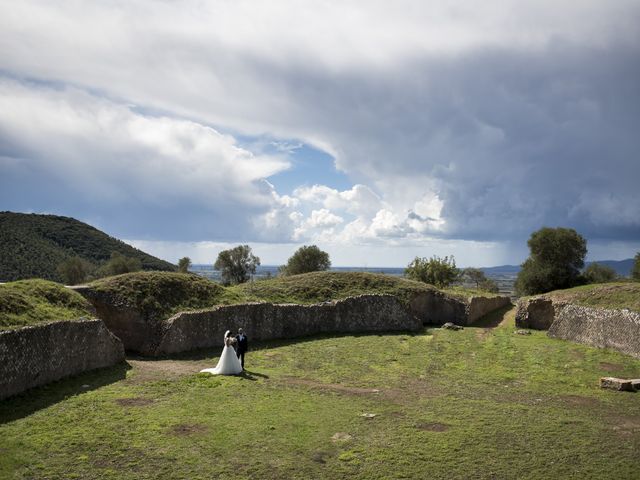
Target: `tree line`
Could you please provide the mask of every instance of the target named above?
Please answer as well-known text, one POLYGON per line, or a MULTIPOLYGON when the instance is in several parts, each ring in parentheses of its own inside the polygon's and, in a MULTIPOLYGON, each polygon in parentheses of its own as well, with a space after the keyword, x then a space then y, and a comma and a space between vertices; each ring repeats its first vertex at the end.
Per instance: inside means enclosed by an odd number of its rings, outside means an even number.
MULTIPOLYGON (((530 255, 521 266, 515 284, 515 294, 520 295, 530 295, 592 283, 603 283, 613 281, 617 278, 616 272, 608 266, 594 263, 584 268, 584 261, 587 251, 587 241, 572 228, 544 228, 532 233, 528 241, 530 255)), ((497 293, 499 287, 478 268, 457 269, 454 256, 415 257, 403 271, 406 278, 444 288, 467 281, 480 290, 497 293)), ((70 257, 58 265, 57 271, 67 284, 77 284, 89 279, 137 271, 142 269, 142 263, 138 258, 125 256, 118 252, 113 252, 110 259, 101 266, 97 267, 79 256, 70 257)), ((244 283, 251 279, 260 263, 260 258, 254 255, 249 245, 239 245, 231 249, 220 251, 213 267, 221 273, 222 284, 228 285, 244 283)), ((330 256, 315 245, 305 246, 299 248, 277 272, 283 276, 328 270, 331 266, 330 256)), ((190 257, 183 257, 178 262, 178 272, 187 273, 191 265, 190 257)), ((640 251, 635 256, 632 278, 640 281, 640 251)))
MULTIPOLYGON (((587 251, 587 240, 573 229, 560 227, 556 228, 544 227, 532 233, 527 243, 531 254, 521 266, 515 284, 515 294, 520 295, 530 295, 592 283, 603 283, 617 280, 617 274, 613 269, 595 262, 584 268, 584 261, 587 251)), ((415 257, 404 270, 404 274, 407 278, 444 288, 466 281, 474 285, 476 289, 497 293, 499 286, 491 279, 487 278, 484 272, 478 268, 457 269, 454 256, 415 257)), ((220 252, 214 265, 215 269, 221 272, 222 281, 225 285, 244 283, 250 279, 260 264, 260 259, 252 253, 250 245, 240 245, 234 248, 220 252)), ((279 275, 292 275, 330 269, 331 263, 328 253, 321 250, 315 245, 300 247, 279 270, 279 275)), ((640 251, 635 256, 631 279, 640 280, 640 251)), ((180 260, 180 271, 187 271, 191 261, 186 257, 180 260)))

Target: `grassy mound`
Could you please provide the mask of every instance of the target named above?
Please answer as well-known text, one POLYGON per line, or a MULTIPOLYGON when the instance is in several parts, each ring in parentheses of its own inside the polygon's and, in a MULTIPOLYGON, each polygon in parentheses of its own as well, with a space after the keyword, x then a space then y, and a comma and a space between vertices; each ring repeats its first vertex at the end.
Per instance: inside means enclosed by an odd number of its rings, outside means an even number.
MULTIPOLYGON (((435 287, 422 283, 388 275, 358 272, 316 272, 253 282, 226 288, 217 283, 196 275, 167 272, 136 272, 102 279, 93 282, 88 286, 94 291, 111 297, 111 303, 129 306, 142 312, 145 316, 160 319, 166 318, 178 312, 207 308, 214 306, 252 302, 286 303, 309 304, 342 299, 352 296, 364 294, 392 294, 406 303, 417 293, 436 291, 435 287)), ((458 289, 444 291, 447 295, 463 298, 477 294, 486 296, 485 292, 458 289)))
POLYGON ((313 272, 299 275, 282 277, 239 285, 229 289, 250 301, 264 301, 276 303, 294 303, 307 304, 342 299, 351 296, 365 294, 392 294, 405 301, 416 293, 436 290, 435 287, 418 282, 382 274, 358 272, 313 272))
POLYGON ((619 309, 625 308, 633 311, 640 312, 640 283, 626 282, 628 283, 612 282, 614 283, 595 284, 582 286, 569 289, 551 292, 546 295, 558 300, 585 306, 602 308, 619 309))
POLYGON ((5 329, 59 320, 69 320, 83 317, 92 316, 92 308, 89 302, 79 294, 56 283, 44 280, 37 280, 33 279, 14 282, 0 285, 0 329, 5 329))
POLYGON ((108 295, 117 303, 136 308, 148 316, 156 318, 165 318, 178 312, 205 308, 220 304, 238 303, 243 300, 235 293, 214 282, 194 274, 186 274, 170 272, 135 272, 106 278, 95 281, 89 285, 94 291, 108 295))

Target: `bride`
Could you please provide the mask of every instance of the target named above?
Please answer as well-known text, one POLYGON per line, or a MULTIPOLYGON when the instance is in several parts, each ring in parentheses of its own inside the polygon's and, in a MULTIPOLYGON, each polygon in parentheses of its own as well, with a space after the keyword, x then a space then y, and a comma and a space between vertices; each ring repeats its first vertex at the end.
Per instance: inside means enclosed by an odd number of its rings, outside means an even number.
POLYGON ((242 373, 243 369, 234 349, 232 344, 235 339, 230 336, 230 331, 226 330, 224 337, 224 347, 216 368, 204 369, 200 371, 217 375, 234 375, 242 373))

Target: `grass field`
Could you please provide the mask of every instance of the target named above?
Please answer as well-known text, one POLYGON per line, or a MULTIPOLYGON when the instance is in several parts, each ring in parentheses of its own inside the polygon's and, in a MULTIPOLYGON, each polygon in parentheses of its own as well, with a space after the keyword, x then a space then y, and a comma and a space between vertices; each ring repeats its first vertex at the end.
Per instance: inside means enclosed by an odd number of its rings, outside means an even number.
POLYGON ((460 332, 436 329, 414 334, 364 335, 308 338, 297 342, 272 342, 254 346, 247 356, 247 374, 242 377, 216 377, 198 373, 199 369, 214 366, 220 351, 205 351, 185 356, 156 360, 130 358, 126 364, 51 384, 0 403, 0 478, 17 479, 156 479, 264 478, 268 479, 351 478, 528 478, 637 478, 640 455, 640 394, 599 390, 598 377, 605 375, 640 377, 640 361, 618 353, 547 338, 543 331, 527 336, 515 335, 512 310, 498 328, 466 328, 460 332))

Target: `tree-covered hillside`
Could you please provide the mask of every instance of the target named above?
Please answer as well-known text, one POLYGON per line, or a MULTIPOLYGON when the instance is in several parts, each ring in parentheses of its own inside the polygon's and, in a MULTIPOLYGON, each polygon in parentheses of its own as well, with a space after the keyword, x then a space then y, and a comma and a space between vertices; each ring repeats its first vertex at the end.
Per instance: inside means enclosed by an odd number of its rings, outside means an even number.
POLYGON ((139 259, 144 270, 175 270, 175 266, 167 262, 152 256, 102 232, 89 225, 72 218, 51 215, 25 214, 9 212, 0 212, 0 281, 4 282, 30 278, 41 278, 56 281, 61 281, 57 268, 63 261, 75 256, 79 256, 97 267, 109 260, 113 252, 117 252, 125 256, 139 259))

